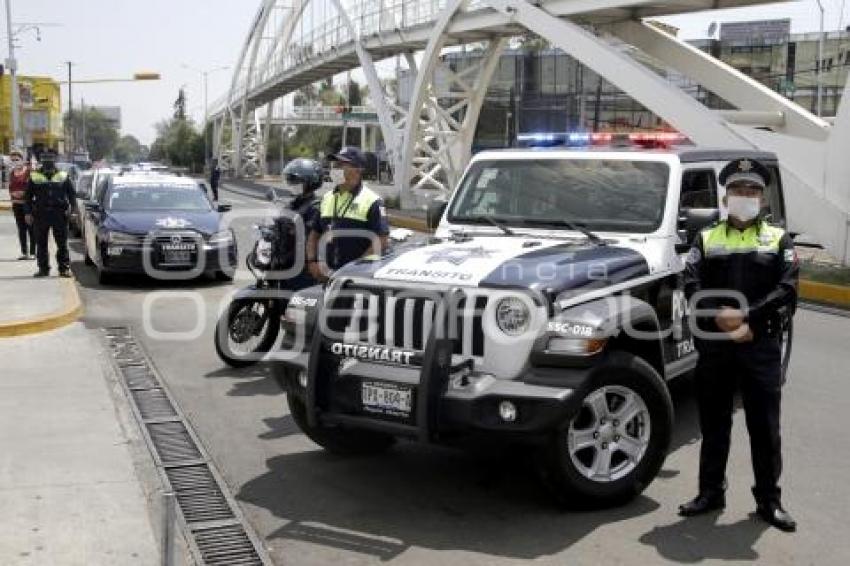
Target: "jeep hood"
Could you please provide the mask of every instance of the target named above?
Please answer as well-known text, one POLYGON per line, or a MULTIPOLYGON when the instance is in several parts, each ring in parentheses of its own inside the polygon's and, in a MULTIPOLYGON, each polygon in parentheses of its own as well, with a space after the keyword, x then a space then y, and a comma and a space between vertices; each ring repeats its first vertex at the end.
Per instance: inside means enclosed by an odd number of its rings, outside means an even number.
POLYGON ((616 284, 640 276, 650 274, 647 259, 636 250, 615 245, 597 246, 591 244, 521 236, 490 237, 485 235, 462 242, 445 242, 413 248, 373 261, 360 261, 350 264, 337 272, 337 276, 367 278, 376 280, 493 288, 520 288, 559 293, 567 290, 616 284))

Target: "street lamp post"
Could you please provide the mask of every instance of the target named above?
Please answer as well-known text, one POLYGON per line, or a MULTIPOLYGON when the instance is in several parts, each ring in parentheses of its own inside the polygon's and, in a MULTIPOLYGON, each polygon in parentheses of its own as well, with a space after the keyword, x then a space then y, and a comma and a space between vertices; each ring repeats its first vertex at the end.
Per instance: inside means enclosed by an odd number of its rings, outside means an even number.
POLYGON ((816 110, 817 116, 822 117, 823 71, 824 45, 824 26, 825 12, 823 4, 821 0, 816 0, 820 11, 820 30, 818 43, 817 66, 816 68, 817 72, 816 110))
POLYGON ((17 79, 17 62, 15 58, 14 47, 14 38, 12 30, 11 7, 11 0, 5 0, 5 5, 7 24, 8 46, 8 57, 6 64, 10 72, 11 94, 11 107, 13 130, 13 145, 19 147, 23 147, 23 141, 21 135, 21 130, 19 110, 19 95, 17 79))
POLYGON ((193 70, 201 74, 203 79, 204 101, 204 118, 202 131, 204 143, 204 158, 206 164, 209 158, 208 152, 207 127, 209 118, 208 107, 208 78, 211 73, 228 69, 228 66, 220 66, 204 70, 196 68, 186 64, 182 64, 182 67, 188 69, 193 70))

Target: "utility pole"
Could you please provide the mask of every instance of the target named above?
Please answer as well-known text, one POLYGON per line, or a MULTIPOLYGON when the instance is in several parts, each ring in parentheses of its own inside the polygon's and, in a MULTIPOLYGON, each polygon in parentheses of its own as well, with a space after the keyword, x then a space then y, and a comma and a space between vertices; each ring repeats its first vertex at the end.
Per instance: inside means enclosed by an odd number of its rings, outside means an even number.
POLYGON ((7 21, 8 51, 8 57, 6 65, 10 72, 11 86, 11 106, 13 129, 13 139, 12 144, 20 148, 23 146, 21 132, 19 108, 19 94, 17 78, 17 62, 15 58, 14 47, 14 38, 12 29, 11 8, 11 0, 5 0, 6 17, 7 21))
POLYGON ((67 144, 66 150, 70 158, 75 150, 75 131, 73 119, 72 79, 72 67, 73 63, 70 61, 66 62, 68 69, 68 126, 69 138, 67 144))
POLYGON ((817 83, 816 106, 816 113, 820 118, 822 114, 823 73, 824 47, 824 22, 825 14, 824 7, 821 0, 816 0, 820 11, 820 31, 819 35, 817 55, 818 59, 817 66, 817 83))

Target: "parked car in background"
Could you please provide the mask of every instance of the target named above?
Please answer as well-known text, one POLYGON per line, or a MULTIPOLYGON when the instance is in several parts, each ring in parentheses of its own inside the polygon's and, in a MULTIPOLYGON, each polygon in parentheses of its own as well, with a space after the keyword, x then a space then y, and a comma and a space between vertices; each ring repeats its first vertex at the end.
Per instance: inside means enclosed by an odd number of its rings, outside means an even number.
POLYGON ((215 206, 202 194, 194 180, 170 175, 128 174, 109 178, 99 196, 85 204, 85 261, 96 268, 100 283, 106 282, 116 273, 145 274, 166 278, 183 279, 204 274, 226 280, 232 279, 237 259, 236 241, 232 230, 222 226, 222 214, 231 208, 228 204, 215 206))
POLYGON ((82 237, 83 225, 82 221, 85 211, 84 202, 91 200, 94 177, 94 172, 90 171, 83 171, 79 176, 75 184, 75 190, 77 199, 76 208, 72 210, 69 218, 70 228, 73 233, 82 237))

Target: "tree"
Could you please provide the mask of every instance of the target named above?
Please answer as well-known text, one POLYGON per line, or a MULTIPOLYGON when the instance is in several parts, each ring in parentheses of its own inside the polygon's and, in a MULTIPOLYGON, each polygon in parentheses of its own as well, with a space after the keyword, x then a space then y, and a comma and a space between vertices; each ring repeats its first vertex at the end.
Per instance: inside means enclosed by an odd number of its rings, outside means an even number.
POLYGON ((185 94, 185 90, 181 87, 179 90, 178 97, 175 101, 173 106, 174 108, 174 112, 173 116, 175 120, 184 121, 187 119, 187 115, 186 111, 187 105, 187 98, 185 94))
POLYGON ((118 130, 108 118, 95 109, 87 108, 83 111, 75 111, 70 121, 67 112, 64 118, 66 131, 73 131, 78 144, 83 146, 89 153, 91 160, 96 161, 111 156, 119 138, 118 130))
POLYGON ((190 119, 174 119, 161 121, 156 125, 157 137, 150 150, 150 158, 159 161, 165 161, 171 165, 181 167, 187 167, 193 170, 199 170, 203 168, 204 160, 204 147, 203 136, 190 119))
POLYGON ((128 163, 137 162, 143 160, 145 156, 144 148, 141 144, 138 139, 131 135, 125 135, 119 140, 114 149, 113 154, 115 160, 122 163, 128 163))

